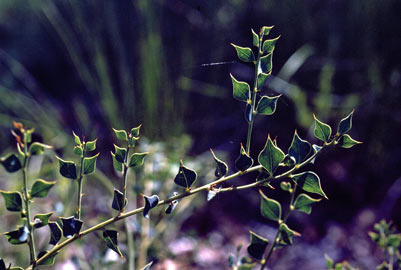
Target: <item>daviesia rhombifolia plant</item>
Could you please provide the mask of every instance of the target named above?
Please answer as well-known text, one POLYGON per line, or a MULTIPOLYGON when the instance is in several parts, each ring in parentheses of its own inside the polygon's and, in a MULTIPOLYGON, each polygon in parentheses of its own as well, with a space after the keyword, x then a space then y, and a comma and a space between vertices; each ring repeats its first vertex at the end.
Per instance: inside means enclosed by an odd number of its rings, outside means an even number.
MULTIPOLYGON (((76 211, 73 216, 52 217, 52 213, 32 213, 30 207, 35 198, 45 198, 56 183, 55 181, 39 180, 30 183, 28 168, 30 158, 35 155, 39 155, 52 146, 32 141, 33 129, 27 129, 20 123, 14 123, 13 133, 17 141, 17 153, 2 158, 1 163, 8 172, 21 174, 22 189, 18 191, 1 191, 7 210, 19 213, 21 217, 21 224, 15 230, 3 233, 11 244, 27 244, 29 251, 30 265, 25 267, 8 265, 1 259, 0 269, 36 269, 42 265, 52 265, 63 248, 95 231, 102 232, 105 245, 123 257, 118 245, 118 232, 107 227, 127 217, 141 213, 148 219, 150 210, 159 206, 166 205, 165 214, 172 213, 179 203, 180 199, 202 192, 208 192, 208 201, 220 193, 253 189, 259 190, 261 204, 260 209, 262 216, 277 223, 277 231, 275 237, 270 241, 263 236, 250 231, 250 243, 247 248, 250 258, 238 258, 230 255, 229 263, 230 269, 265 269, 274 250, 292 244, 294 236, 301 236, 286 223, 292 211, 300 211, 309 214, 314 204, 327 197, 321 187, 319 176, 312 171, 303 171, 304 166, 313 162, 323 149, 333 146, 349 148, 359 143, 347 134, 351 130, 353 111, 340 121, 336 132, 332 133, 331 127, 315 118, 314 134, 320 143, 313 144, 301 138, 295 130, 292 141, 287 151, 280 149, 276 140, 268 136, 264 147, 260 152, 256 162, 251 158, 250 151, 254 119, 261 115, 273 115, 280 95, 274 96, 260 95, 264 85, 272 71, 272 58, 276 42, 279 38, 269 39, 265 38, 273 27, 262 27, 258 34, 252 30, 253 44, 257 53, 250 48, 233 45, 240 60, 254 65, 255 69, 252 85, 238 80, 230 73, 234 99, 245 103, 244 115, 248 125, 246 145, 239 145, 239 156, 235 161, 235 173, 229 174, 228 165, 217 157, 211 149, 211 153, 216 165, 215 173, 216 179, 200 187, 194 187, 198 173, 184 164, 183 160, 179 160, 179 170, 174 180, 178 191, 172 196, 161 200, 157 194, 143 194, 144 206, 131 210, 127 209, 128 169, 142 166, 148 153, 138 153, 134 151, 140 135, 140 126, 133 128, 129 131, 112 129, 122 145, 114 145, 115 151, 111 153, 114 168, 122 174, 123 182, 120 186, 114 189, 110 218, 90 227, 85 228, 85 218, 80 210, 85 176, 94 172, 99 154, 92 154, 96 149, 97 140, 87 141, 73 133, 75 144, 73 152, 79 157, 74 161, 65 160, 58 157, 60 174, 76 183, 78 191, 76 211), (289 206, 284 210, 279 201, 269 197, 262 191, 276 183, 289 194, 290 200, 289 206), (252 183, 236 186, 224 186, 231 179, 253 172, 260 173, 252 183), (35 239, 35 229, 47 226, 50 240, 48 245, 39 247, 35 239)), ((152 262, 141 269, 150 269, 152 262)))

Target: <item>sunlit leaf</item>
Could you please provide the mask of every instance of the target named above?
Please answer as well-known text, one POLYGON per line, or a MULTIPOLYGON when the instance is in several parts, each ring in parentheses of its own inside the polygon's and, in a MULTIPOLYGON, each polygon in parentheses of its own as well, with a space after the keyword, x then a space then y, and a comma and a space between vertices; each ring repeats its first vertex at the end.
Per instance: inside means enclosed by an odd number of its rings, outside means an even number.
POLYGON ((75 144, 80 145, 81 145, 81 141, 79 137, 79 136, 76 135, 74 131, 72 132, 73 134, 75 144))
POLYGON ((53 212, 49 212, 51 213, 41 214, 36 214, 34 217, 34 227, 35 229, 40 228, 47 225, 49 222, 49 220, 53 212))
POLYGON ((284 159, 285 155, 281 149, 276 146, 270 138, 270 136, 268 136, 268 138, 264 148, 260 153, 258 157, 258 160, 261 165, 271 174, 269 175, 273 175, 279 165, 284 159))
POLYGON ((88 151, 94 151, 96 149, 96 145, 97 139, 94 139, 96 140, 86 142, 85 146, 86 144, 86 146, 85 150, 88 151))
POLYGON ((257 33, 256 34, 252 28, 251 30, 252 34, 253 44, 255 47, 259 47, 259 37, 257 33))
POLYGON ((149 270, 151 266, 153 263, 153 261, 147 264, 142 268, 139 270, 149 270))
POLYGON ((279 37, 272 39, 265 40, 263 43, 262 50, 264 54, 269 54, 273 52, 275 47, 275 44, 280 37, 279 35, 279 37))
POLYGON ((250 100, 251 93, 250 92, 250 87, 248 83, 236 80, 232 74, 230 74, 231 80, 232 80, 233 92, 233 97, 238 100, 241 101, 246 102, 249 100, 250 100))
POLYGON ((293 236, 302 236, 299 233, 291 229, 284 223, 283 222, 280 226, 279 231, 280 229, 280 235, 279 240, 280 238, 280 244, 285 245, 292 245, 293 241, 293 236))
POLYGON ((117 139, 125 141, 129 141, 128 140, 127 132, 124 130, 117 130, 113 128, 113 130, 115 134, 117 139))
POLYGON ((90 157, 88 157, 84 158, 83 165, 83 174, 85 175, 90 174, 94 172, 96 167, 96 162, 97 158, 99 155, 99 153, 94 156, 90 157))
POLYGON ((317 138, 325 142, 327 142, 330 140, 331 134, 331 127, 328 125, 318 120, 314 114, 313 116, 315 120, 315 124, 314 133, 317 138))
POLYGON ((115 149, 115 157, 118 162, 123 163, 125 162, 125 160, 127 153, 127 149, 125 148, 121 148, 116 145, 114 145, 115 149))
POLYGON ((358 141, 357 141, 351 138, 348 134, 343 134, 337 142, 337 146, 338 145, 344 148, 350 148, 354 146, 355 145, 363 143, 358 141))
POLYGON ((294 204, 294 209, 305 213, 308 214, 310 214, 312 210, 312 204, 319 202, 322 199, 315 199, 306 194, 302 194, 299 194, 294 204))
POLYGON ((131 155, 130 160, 128 164, 129 167, 139 167, 143 165, 145 157, 150 153, 146 152, 144 153, 135 153, 131 155))
POLYGON ((111 152, 113 163, 113 165, 114 169, 120 172, 124 171, 123 170, 123 163, 117 160, 115 154, 111 152))
POLYGON ((29 148, 29 153, 32 155, 39 155, 43 154, 44 150, 47 149, 51 149, 52 147, 52 146, 44 144, 37 142, 35 142, 31 144, 29 148))
POLYGON ((255 61, 255 57, 251 49, 246 47, 242 47, 235 45, 231 43, 231 44, 235 49, 237 53, 238 58, 242 61, 247 62, 253 62, 255 61))
POLYGON ((260 58, 260 65, 258 69, 258 73, 261 73, 270 74, 272 70, 272 65, 273 67, 272 61, 273 53, 270 53, 260 58))
POLYGON ((296 174, 292 175, 292 180, 301 188, 305 191, 321 195, 322 196, 327 199, 327 197, 323 191, 321 187, 319 176, 315 173, 311 171, 306 171, 308 172, 303 172, 299 174, 296 174))
POLYGON ((282 95, 278 95, 278 96, 271 97, 267 96, 262 96, 257 105, 257 106, 256 110, 258 114, 267 115, 273 115, 276 109, 278 98, 282 95))

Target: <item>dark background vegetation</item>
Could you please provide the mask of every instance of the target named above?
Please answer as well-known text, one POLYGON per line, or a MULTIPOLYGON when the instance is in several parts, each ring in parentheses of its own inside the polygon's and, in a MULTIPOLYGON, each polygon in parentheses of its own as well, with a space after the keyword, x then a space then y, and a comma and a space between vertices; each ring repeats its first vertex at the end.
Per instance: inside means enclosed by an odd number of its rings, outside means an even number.
MULTIPOLYGON (((276 0, 184 1, 180 0, 118 1, 97 0, 45 1, 0 0, 0 153, 15 149, 9 130, 13 119, 35 127, 41 137, 35 138, 54 145, 56 153, 64 153, 71 144, 71 131, 93 138, 98 137, 101 155, 98 167, 105 175, 113 175, 109 154, 114 141, 110 128, 127 129, 143 122, 142 135, 152 141, 179 141, 184 133, 192 137, 192 146, 187 153, 178 153, 181 157, 188 155, 196 158, 212 148, 226 153, 226 160, 232 169, 240 144, 245 142, 247 125, 243 117, 243 105, 233 99, 229 72, 242 80, 252 81, 252 66, 238 62, 230 42, 242 46, 251 46, 251 27, 256 31, 263 25, 276 25, 270 36, 282 35, 275 49, 273 75, 264 90, 267 95, 283 94, 275 115, 257 118, 251 154, 255 159, 265 143, 268 133, 278 137, 278 146, 287 150, 295 128, 303 138, 316 142, 312 135, 313 113, 335 129, 339 120, 355 108, 354 123, 351 135, 364 143, 351 149, 332 149, 322 154, 313 169, 321 176, 323 188, 330 199, 317 205, 310 216, 297 216, 290 222, 304 235, 295 243, 311 249, 323 247, 312 255, 323 261, 323 254, 329 252, 326 240, 336 229, 339 236, 333 257, 338 260, 348 259, 370 270, 368 256, 375 250, 358 251, 358 246, 371 245, 367 240, 356 245, 352 239, 363 239, 374 223, 382 218, 392 220, 401 225, 400 199, 401 189, 401 105, 401 2, 397 0, 340 0, 320 1, 276 0)), ((195 231, 200 239, 216 231, 224 231, 225 242, 233 232, 247 236, 246 230, 266 224, 259 215, 257 190, 226 194, 199 208, 181 224, 184 234, 195 231)), ((274 257, 278 269, 312 269, 307 260, 298 260, 296 268, 290 257, 302 258, 303 251, 295 248, 302 255, 291 255, 291 247, 274 257)), ((237 181, 250 182, 253 178, 245 177, 237 181)))

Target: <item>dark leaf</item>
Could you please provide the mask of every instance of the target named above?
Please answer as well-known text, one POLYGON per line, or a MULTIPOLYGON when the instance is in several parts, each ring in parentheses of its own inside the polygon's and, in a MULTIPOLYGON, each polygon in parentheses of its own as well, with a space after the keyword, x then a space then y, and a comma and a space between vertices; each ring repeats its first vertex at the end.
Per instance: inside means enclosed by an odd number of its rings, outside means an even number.
POLYGON ((122 211, 124 208, 127 202, 124 202, 124 197, 123 193, 116 189, 114 189, 114 195, 112 204, 112 208, 118 211, 122 211))
POLYGON ((15 212, 20 212, 22 209, 22 198, 20 193, 18 192, 12 192, 0 190, 0 192, 2 195, 4 199, 6 208, 7 210, 15 212))
POLYGON ((84 158, 83 165, 83 174, 85 175, 90 174, 94 172, 96 167, 96 162, 97 158, 99 155, 99 153, 94 156, 90 157, 88 157, 84 158))
POLYGON ((248 253, 254 258, 258 260, 262 260, 264 258, 264 254, 269 242, 268 239, 262 237, 251 231, 250 232, 251 241, 247 249, 248 253))
POLYGON ((65 218, 61 218, 61 219, 63 226, 62 230, 63 232, 63 236, 67 238, 69 238, 79 233, 84 222, 72 216, 71 217, 65 218))
POLYGON ((131 129, 131 133, 130 131, 132 137, 137 138, 139 137, 140 133, 140 129, 142 125, 141 123, 140 125, 131 129))
POLYGON ((288 154, 295 159, 297 165, 301 163, 307 158, 311 151, 311 147, 310 143, 305 140, 302 140, 298 135, 296 130, 290 147, 288 151, 288 154))
POLYGON ((269 54, 264 56, 260 58, 260 63, 258 69, 258 73, 261 73, 270 74, 272 70, 272 59, 273 53, 271 53, 269 54))
POLYGON ((350 130, 351 130, 352 126, 352 118, 354 111, 354 109, 349 115, 341 120, 338 127, 337 134, 339 136, 340 136, 346 133, 350 130))
POLYGON ((214 159, 216 164, 215 175, 217 178, 218 179, 225 176, 226 175, 228 171, 228 167, 226 163, 217 158, 212 149, 210 149, 210 151, 214 159))
POLYGON ((241 101, 246 102, 249 100, 250 100, 251 93, 250 92, 250 87, 248 83, 244 82, 237 81, 233 76, 231 73, 230 76, 232 81, 233 89, 233 97, 237 100, 241 101))
POLYGON ((277 102, 278 100, 281 95, 277 95, 279 96, 272 97, 266 96, 262 96, 257 105, 257 106, 256 110, 258 114, 267 115, 271 115, 275 113, 277 102))
POLYGON ((289 191, 292 187, 290 183, 285 181, 282 181, 280 184, 280 188, 284 191, 289 191))
POLYGON ((322 196, 327 199, 328 199, 321 187, 319 176, 315 173, 311 171, 307 171, 299 174, 296 174, 292 175, 292 180, 296 183, 305 191, 321 195, 322 196))
POLYGON ((279 165, 284 159, 285 155, 280 148, 278 148, 275 143, 274 144, 269 135, 268 138, 264 148, 260 153, 258 157, 258 160, 261 165, 271 174, 269 175, 273 175, 279 165))
POLYGON ((247 103, 245 109, 244 114, 245 120, 249 123, 253 120, 253 116, 254 117, 252 104, 247 103))
POLYGON ((180 164, 179 171, 174 180, 174 182, 178 185, 187 189, 189 189, 196 180, 197 178, 197 173, 193 170, 183 165, 182 161, 180 161, 180 164))
POLYGON ((145 195, 143 195, 145 201, 145 205, 143 213, 143 216, 148 219, 149 217, 149 211, 153 208, 157 206, 159 201, 159 197, 157 195, 153 195, 149 197, 145 195))
POLYGON ((253 165, 253 160, 246 152, 246 151, 241 143, 240 153, 239 157, 235 160, 235 166, 237 170, 241 171, 245 171, 253 165))
POLYGON ((146 152, 144 153, 135 153, 131 155, 130 160, 128 166, 131 167, 139 167, 143 165, 145 157, 150 153, 146 152))
POLYGON ((6 270, 6 267, 3 259, 0 259, 0 270, 6 270))
POLYGON ((0 159, 1 164, 3 165, 7 172, 12 173, 17 171, 22 168, 19 158, 14 154, 9 154, 9 155, 0 159))
POLYGON ((3 234, 7 237, 9 242, 14 245, 17 245, 26 243, 28 238, 29 231, 27 227, 25 226, 20 226, 22 227, 18 227, 17 230, 12 231, 4 233, 3 234))
POLYGON ((282 212, 280 203, 278 201, 268 198, 263 192, 259 190, 259 192, 261 196, 261 212, 262 216, 274 221, 279 221, 281 218, 281 212, 282 212))
POLYGON ((118 162, 123 163, 125 162, 125 160, 127 153, 127 149, 125 148, 121 148, 116 145, 114 145, 115 149, 115 158, 118 162))
POLYGON ((294 167, 292 166, 296 165, 296 161, 294 157, 289 155, 288 153, 286 156, 285 154, 285 157, 283 161, 284 166, 290 167, 294 167))
POLYGON ((297 232, 295 231, 290 229, 285 223, 282 223, 280 226, 280 235, 279 240, 280 238, 280 244, 285 245, 292 245, 293 241, 293 236, 302 236, 297 232))
POLYGON ((32 186, 32 188, 30 192, 30 196, 33 197, 42 198, 47 196, 49 191, 56 183, 56 181, 49 182, 44 180, 38 179, 40 180, 35 181, 35 182, 32 186))
POLYGON ((178 204, 178 200, 173 200, 175 201, 170 202, 168 206, 165 211, 166 214, 171 214, 174 210, 178 204))
POLYGON ((34 228, 36 229, 47 225, 49 222, 50 216, 54 213, 52 212, 44 214, 36 214, 34 218, 34 228))
POLYGON ((72 161, 66 161, 56 156, 57 159, 59 160, 60 174, 65 177, 71 179, 77 179, 77 169, 75 163, 72 161))
POLYGON ((50 239, 49 244, 52 245, 56 245, 61 238, 62 234, 62 230, 59 225, 58 223, 54 222, 49 222, 48 225, 50 229, 50 239))
POLYGON ((116 158, 115 154, 111 152, 113 163, 113 165, 114 169, 120 172, 124 171, 123 170, 123 163, 118 161, 116 158))
POLYGON ((242 47, 235 45, 231 43, 231 44, 235 49, 237 53, 238 58, 242 61, 247 62, 253 62, 255 61, 255 57, 251 49, 246 47, 242 47))
MULTIPOLYGON (((58 253, 59 252, 55 252, 39 264, 39 265, 43 265, 50 266, 54 264, 55 262, 55 258, 58 253)), ((38 259, 42 257, 48 253, 48 251, 43 251, 39 253, 37 257, 38 259)))
POLYGON ((117 235, 118 237, 118 232, 114 230, 104 230, 103 233, 103 238, 106 243, 106 246, 117 253, 122 259, 123 257, 123 256, 118 246, 118 242, 117 235))

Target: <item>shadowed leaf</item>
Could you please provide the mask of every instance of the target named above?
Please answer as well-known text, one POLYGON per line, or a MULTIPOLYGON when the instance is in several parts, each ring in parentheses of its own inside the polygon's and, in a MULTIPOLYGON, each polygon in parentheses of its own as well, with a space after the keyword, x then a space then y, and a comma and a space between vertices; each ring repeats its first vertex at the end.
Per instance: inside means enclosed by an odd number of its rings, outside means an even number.
POLYGON ((60 167, 59 171, 61 175, 67 178, 72 179, 77 179, 77 171, 75 163, 72 161, 66 161, 56 156, 56 157, 59 161, 59 167, 60 167))
POLYGON ((106 243, 106 246, 117 253, 122 259, 124 257, 121 252, 118 246, 118 242, 117 235, 118 237, 118 232, 114 230, 104 230, 103 233, 103 238, 106 243))
POLYGON ((255 233, 251 231, 250 230, 250 235, 251 241, 248 247, 247 248, 248 253, 254 258, 258 260, 262 260, 264 258, 264 254, 269 242, 268 239, 262 237, 255 233))
POLYGON ((274 221, 279 221, 281 218, 281 206, 279 202, 275 200, 268 198, 263 192, 259 190, 259 192, 261 196, 261 205, 260 207, 262 216, 274 221))
POLYGON ((123 193, 116 189, 114 189, 114 195, 112 204, 112 208, 118 211, 119 211, 123 210, 127 202, 124 202, 124 197, 123 193))
POLYGON ((15 212, 20 212, 22 209, 22 198, 20 193, 18 192, 12 192, 0 190, 0 192, 2 195, 4 199, 6 208, 7 210, 15 212))
POLYGON ((65 218, 61 218, 61 219, 63 226, 62 230, 63 232, 63 236, 67 238, 69 238, 79 233, 84 222, 72 216, 71 217, 65 218))
POLYGON ((304 140, 303 140, 298 136, 297 131, 295 131, 291 145, 288 151, 288 154, 295 159, 297 165, 301 163, 307 158, 311 151, 311 145, 308 141, 304 140))
POLYGON ((253 160, 246 152, 246 151, 241 143, 240 153, 239 157, 235 160, 235 168, 240 171, 245 171, 252 166, 254 161, 253 160))
POLYGON ((58 223, 54 222, 49 222, 48 224, 50 231, 50 239, 49 244, 52 245, 56 245, 61 238, 62 234, 62 230, 59 225, 58 223))
POLYGON ((149 211, 153 208, 157 206, 159 201, 159 197, 157 195, 153 195, 149 197, 145 195, 143 195, 145 201, 145 205, 143 213, 143 216, 148 219, 149 217, 149 211))
POLYGON ((0 159, 1 164, 3 165, 7 172, 12 173, 17 171, 22 168, 19 158, 14 154, 10 154, 0 159))
POLYGON ((183 165, 182 161, 180 161, 180 164, 179 171, 174 180, 174 182, 178 185, 187 189, 189 189, 196 180, 197 178, 197 173, 193 170, 183 165))

